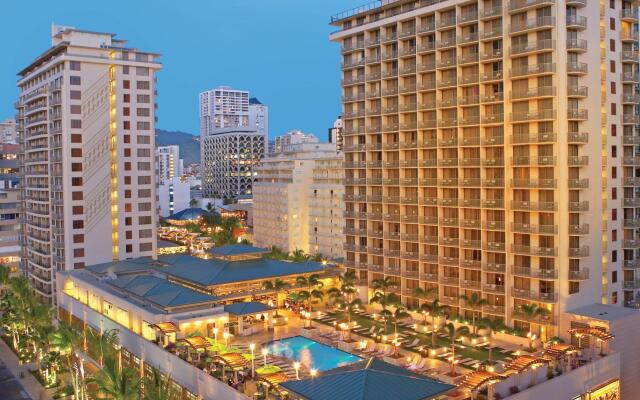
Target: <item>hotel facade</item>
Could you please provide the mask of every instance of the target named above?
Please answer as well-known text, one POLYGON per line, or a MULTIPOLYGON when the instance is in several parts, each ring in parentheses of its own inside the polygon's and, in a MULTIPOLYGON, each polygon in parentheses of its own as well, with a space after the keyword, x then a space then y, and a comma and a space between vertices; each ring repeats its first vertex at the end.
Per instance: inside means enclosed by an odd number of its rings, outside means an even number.
POLYGON ((480 310, 485 317, 503 319, 510 325, 526 330, 531 322, 544 339, 558 334, 559 317, 568 310, 595 302, 634 306, 640 281, 637 277, 639 194, 637 145, 640 141, 638 105, 638 4, 630 1, 543 0, 415 1, 383 1, 333 16, 331 40, 341 44, 345 166, 346 264, 365 282, 389 276, 406 306, 415 306, 421 301, 413 296, 414 288, 434 289, 441 302, 463 317, 480 310), (550 315, 529 321, 519 312, 520 305, 534 303, 550 310, 550 315), (476 293, 489 302, 479 310, 470 308, 459 296, 476 293))
POLYGON ((155 122, 155 73, 162 66, 155 60, 159 55, 125 47, 127 42, 113 38, 114 34, 78 30, 74 28, 54 25, 52 29, 52 46, 19 73, 20 96, 18 101, 17 128, 21 148, 19 158, 21 179, 22 231, 22 267, 37 295, 48 301, 54 301, 55 271, 71 270, 98 263, 140 256, 154 256, 156 231, 154 138, 155 122))

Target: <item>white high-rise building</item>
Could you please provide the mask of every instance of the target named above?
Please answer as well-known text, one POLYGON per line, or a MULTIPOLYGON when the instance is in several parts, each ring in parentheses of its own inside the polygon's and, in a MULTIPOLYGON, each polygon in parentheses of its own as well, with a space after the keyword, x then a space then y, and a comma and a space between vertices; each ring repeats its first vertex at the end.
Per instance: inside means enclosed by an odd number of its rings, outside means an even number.
POLYGON ((158 175, 159 183, 163 183, 164 181, 173 179, 173 178, 182 176, 183 172, 183 161, 179 155, 180 147, 177 145, 169 145, 167 146, 160 146, 156 148, 156 159, 158 171, 158 175))
POLYGON ((293 130, 287 133, 276 137, 275 142, 274 153, 278 153, 288 151, 288 147, 292 145, 307 143, 319 143, 319 139, 312 133, 307 134, 299 130, 293 130))
POLYGON ((250 105, 249 92, 222 86, 221 87, 200 93, 200 105, 202 185, 203 198, 236 198, 241 195, 250 194, 254 177, 253 168, 265 155, 268 124, 268 109, 256 100, 250 105))
POLYGON ((332 258, 343 257, 343 240, 342 231, 344 224, 343 207, 343 157, 332 144, 310 143, 290 144, 281 152, 263 160, 257 170, 257 180, 254 184, 253 205, 254 240, 257 246, 267 248, 275 246, 289 252, 299 249, 307 253, 320 254, 332 258))
POLYGON ((249 98, 249 127, 254 129, 259 132, 265 134, 268 138, 268 107, 260 102, 257 98, 249 98))
POLYGON ((17 144, 16 131, 16 120, 12 118, 8 118, 3 121, 0 121, 0 143, 5 144, 17 144))
POLYGON ((17 123, 20 151, 22 203, 23 267, 35 292, 44 299, 53 300, 55 271, 82 268, 87 265, 143 256, 155 257, 156 252, 156 195, 154 130, 155 124, 155 73, 162 67, 156 60, 158 55, 126 46, 126 42, 115 38, 113 34, 79 30, 71 27, 52 26, 52 46, 20 72, 17 123))
POLYGON ((413 308, 422 301, 414 295, 413 288, 433 289, 452 314, 501 318, 507 324, 548 338, 559 334, 559 319, 566 311, 599 301, 611 304, 634 304, 640 292, 640 218, 640 144, 638 22, 637 2, 628 0, 433 0, 417 1, 397 0, 335 16, 332 23, 339 29, 330 39, 341 44, 346 189, 346 262, 365 282, 389 276, 405 304, 413 308), (548 310, 548 316, 531 319, 522 313, 522 305, 535 304, 548 310), (460 298, 474 294, 487 300, 480 313, 460 298))
POLYGON ((158 185, 158 211, 160 216, 165 218, 177 212, 184 210, 190 206, 192 180, 181 177, 172 177, 174 178, 166 179, 158 185))
POLYGON ((344 139, 343 141, 343 132, 344 124, 343 120, 340 115, 334 122, 333 126, 328 131, 328 143, 335 143, 336 149, 341 151, 343 148, 344 139))

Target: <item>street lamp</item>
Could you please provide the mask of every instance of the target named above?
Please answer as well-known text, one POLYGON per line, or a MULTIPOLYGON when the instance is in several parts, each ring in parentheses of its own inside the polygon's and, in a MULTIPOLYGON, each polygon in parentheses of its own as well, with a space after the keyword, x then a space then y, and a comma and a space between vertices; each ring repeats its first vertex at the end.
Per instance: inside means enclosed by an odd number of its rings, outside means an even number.
POLYGON ((314 378, 316 377, 318 373, 317 369, 311 369, 310 372, 311 377, 314 378))
POLYGON ((268 352, 267 348, 263 348, 262 351, 263 358, 264 362, 264 367, 266 367, 267 363, 267 358, 268 352))
POLYGON ((254 357, 255 343, 250 343, 249 346, 250 352, 251 350, 251 359, 252 377, 256 376, 255 375, 255 364, 254 357))
POLYGON ((228 346, 229 333, 225 331, 223 334, 223 335, 225 342, 225 346, 229 347, 228 346))
POLYGON ((214 342, 217 343, 218 328, 216 327, 214 327, 213 330, 214 338, 214 342))
POLYGON ((300 366, 300 362, 297 362, 297 361, 293 363, 293 366, 296 372, 296 379, 299 380, 300 380, 299 373, 300 366))

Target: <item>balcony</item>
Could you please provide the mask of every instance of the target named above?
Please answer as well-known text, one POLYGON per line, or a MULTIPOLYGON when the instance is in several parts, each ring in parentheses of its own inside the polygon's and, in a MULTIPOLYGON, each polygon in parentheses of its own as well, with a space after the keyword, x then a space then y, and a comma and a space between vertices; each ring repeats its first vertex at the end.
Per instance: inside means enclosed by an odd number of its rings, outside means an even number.
POLYGON ((587 18, 583 16, 575 15, 567 15, 566 18, 566 24, 568 29, 584 30, 587 26, 587 18))
POLYGON ((426 33, 431 32, 435 30, 435 23, 433 22, 429 22, 431 23, 427 23, 418 27, 418 32, 421 33, 426 33))
POLYGON ((568 74, 577 75, 583 75, 588 73, 588 65, 587 63, 579 62, 568 62, 567 65, 567 70, 568 74))
POLYGON ((551 16, 543 16, 541 17, 531 18, 527 20, 521 22, 515 23, 510 25, 509 34, 517 34, 529 31, 545 29, 552 29, 555 25, 555 18, 551 16))
POLYGON ((582 178, 580 179, 569 179, 568 182, 568 188, 571 189, 585 189, 589 188, 589 179, 587 178, 582 178))
POLYGON ((555 179, 512 179, 511 182, 512 187, 517 188, 533 188, 533 189, 537 188, 539 189, 554 188, 558 185, 555 179))
POLYGON ((526 245, 517 244, 513 244, 511 247, 512 252, 521 254, 537 256, 548 257, 553 257, 557 256, 557 248, 543 247, 538 247, 526 245))
POLYGON ((513 297, 535 301, 539 301, 547 303, 553 303, 557 302, 558 297, 556 293, 532 292, 534 291, 524 289, 512 288, 511 292, 513 297))
POLYGON ((515 67, 511 69, 511 77, 516 77, 538 75, 554 73, 556 69, 556 63, 539 63, 530 65, 515 67))
POLYGON ((588 47, 587 42, 586 40, 582 39, 567 39, 566 43, 567 51, 578 52, 586 52, 588 47))
POLYGON ((449 37, 445 37, 440 40, 441 41, 436 42, 437 46, 438 49, 442 49, 456 46, 456 38, 455 36, 451 36, 449 37))
POLYGON ((505 286, 503 285, 493 284, 489 283, 485 283, 483 286, 483 291, 489 293, 500 294, 504 294, 505 292, 505 286))
POLYGON ((632 289, 640 289, 640 279, 637 279, 633 280, 627 280, 623 281, 623 288, 631 290, 632 289))
POLYGON ((502 36, 503 34, 503 30, 501 26, 497 27, 495 27, 491 30, 485 30, 481 35, 481 39, 485 40, 488 39, 498 38, 502 36))
POLYGON ((588 136, 589 136, 587 132, 568 132, 567 134, 569 143, 578 144, 584 144, 588 143, 588 136))
POLYGON ((491 61, 502 58, 503 54, 503 53, 502 49, 492 49, 488 51, 481 54, 481 60, 486 61, 491 61))
POLYGON ((411 27, 404 30, 399 33, 399 38, 404 38, 415 35, 416 31, 416 29, 415 27, 411 27))
POLYGON ((568 205, 568 210, 571 212, 588 212, 589 210, 589 202, 587 201, 580 201, 578 202, 569 202, 568 205))
POLYGON ((567 89, 567 95, 568 97, 579 98, 586 98, 588 95, 588 87, 584 86, 568 86, 567 89))
POLYGON ((587 156, 568 156, 568 165, 572 167, 576 167, 587 166, 589 163, 589 157, 587 156))
POLYGON ((640 115, 624 114, 623 117, 623 124, 631 124, 636 125, 640 124, 640 115))
POLYGON ((543 325, 557 325, 558 323, 554 315, 552 314, 544 315, 540 315, 532 319, 528 319, 521 311, 521 310, 516 308, 511 310, 513 318, 527 322, 532 322, 543 325))
POLYGON ((508 11, 511 13, 519 12, 534 8, 545 6, 549 6, 555 4, 555 0, 510 0, 508 6, 508 11))
POLYGON ((455 26, 456 22, 456 17, 454 16, 455 17, 442 18, 436 23, 436 27, 439 29, 455 26))
POLYGON ((555 50, 555 40, 549 39, 544 40, 540 40, 527 43, 519 44, 511 46, 510 55, 521 55, 546 51, 555 50))
POLYGON ((626 72, 622 73, 622 79, 623 83, 629 83, 633 84, 640 83, 640 77, 638 73, 632 72, 626 72))
POLYGON ((584 246, 580 247, 570 247, 569 250, 569 257, 575 258, 579 258, 588 257, 590 252, 590 250, 589 246, 584 246))
POLYGON ((487 19, 497 17, 501 17, 502 15, 502 7, 500 6, 496 6, 491 8, 486 8, 481 11, 480 16, 481 19, 487 19))
POLYGON ((637 23, 638 21, 638 8, 634 7, 632 8, 625 8, 621 10, 621 19, 625 21, 633 23, 637 23))
POLYGON ((511 100, 538 98, 549 97, 555 96, 556 92, 556 86, 539 86, 537 87, 532 87, 525 90, 515 90, 511 92, 511 100))
POLYGON ((516 223, 512 223, 512 231, 520 233, 528 233, 537 234, 550 235, 557 234, 558 229, 556 225, 542 225, 532 224, 516 223))
POLYGON ((568 280, 576 280, 580 281, 581 280, 585 280, 589 279, 590 275, 590 270, 587 268, 582 268, 582 269, 575 271, 569 270, 568 273, 568 280))
POLYGON ((515 275, 527 277, 547 280, 551 280, 558 279, 558 271, 554 269, 536 269, 525 267, 520 267, 513 265, 511 267, 511 272, 515 275))
POLYGON ((539 110, 524 112, 512 113, 511 118, 513 122, 539 121, 542 120, 552 120, 556 118, 556 114, 555 110, 549 109, 542 109, 544 110, 539 110))

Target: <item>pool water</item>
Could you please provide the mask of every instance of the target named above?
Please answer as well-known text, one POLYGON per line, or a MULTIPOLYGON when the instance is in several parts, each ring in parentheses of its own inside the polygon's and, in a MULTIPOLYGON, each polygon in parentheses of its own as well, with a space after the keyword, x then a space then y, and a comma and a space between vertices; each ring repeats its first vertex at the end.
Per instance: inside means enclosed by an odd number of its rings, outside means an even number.
POLYGON ((309 369, 314 368, 320 371, 324 371, 363 360, 359 357, 354 355, 301 336, 296 336, 289 338, 275 341, 270 343, 266 346, 270 354, 277 356, 284 357, 300 362, 309 369))

